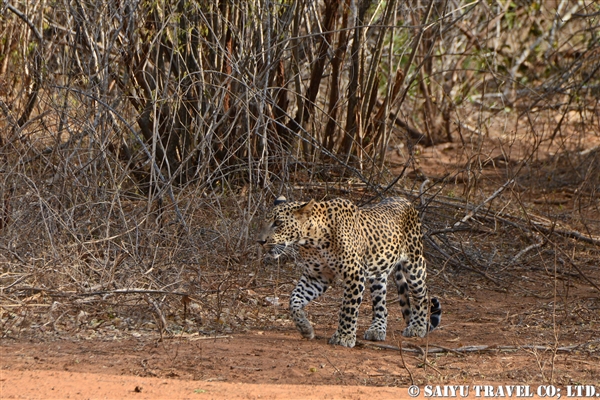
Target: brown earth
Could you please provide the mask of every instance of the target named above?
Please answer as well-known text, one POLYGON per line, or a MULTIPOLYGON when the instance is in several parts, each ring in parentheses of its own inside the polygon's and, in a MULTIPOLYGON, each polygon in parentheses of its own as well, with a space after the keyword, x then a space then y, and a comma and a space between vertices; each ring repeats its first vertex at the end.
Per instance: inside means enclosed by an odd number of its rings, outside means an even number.
MULTIPOLYGON (((0 345, 2 398, 362 398, 374 396, 381 398, 404 398, 409 385, 451 385, 505 384, 530 385, 533 391, 540 385, 553 383, 557 387, 600 384, 600 338, 598 334, 599 297, 579 282, 572 283, 569 304, 576 313, 553 312, 553 299, 490 291, 476 281, 472 288, 449 289, 443 299, 444 314, 441 327, 424 339, 405 339, 399 335, 404 326, 398 317, 398 304, 390 304, 390 324, 387 341, 383 345, 362 341, 353 349, 327 345, 327 339, 335 329, 336 290, 324 297, 322 302, 308 307, 318 335, 315 341, 302 340, 289 320, 281 320, 270 330, 205 336, 185 334, 161 337, 150 331, 120 331, 104 327, 67 336, 51 332, 31 338, 3 339, 0 345), (586 308, 596 311, 586 317, 582 311, 586 308)), ((359 328, 364 330, 368 323, 369 309, 364 302, 359 328)), ((286 306, 271 306, 278 315, 286 306)), ((439 278, 433 277, 433 292, 439 278)))

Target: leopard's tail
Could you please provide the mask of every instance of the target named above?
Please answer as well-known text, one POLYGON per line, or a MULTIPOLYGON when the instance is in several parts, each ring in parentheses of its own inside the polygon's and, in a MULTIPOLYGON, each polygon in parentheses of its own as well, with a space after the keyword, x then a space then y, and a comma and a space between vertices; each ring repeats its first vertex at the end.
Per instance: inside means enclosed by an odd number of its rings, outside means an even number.
POLYGON ((437 298, 433 297, 430 301, 430 312, 429 331, 432 331, 440 325, 441 319, 442 310, 440 302, 437 298))

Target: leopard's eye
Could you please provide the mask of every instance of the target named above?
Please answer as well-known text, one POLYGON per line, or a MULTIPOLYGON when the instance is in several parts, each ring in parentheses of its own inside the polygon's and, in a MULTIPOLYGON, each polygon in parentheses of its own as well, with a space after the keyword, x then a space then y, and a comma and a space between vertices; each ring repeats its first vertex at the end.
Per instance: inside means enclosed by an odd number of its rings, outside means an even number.
POLYGON ((281 220, 275 220, 273 223, 273 227, 278 227, 282 224, 281 220))

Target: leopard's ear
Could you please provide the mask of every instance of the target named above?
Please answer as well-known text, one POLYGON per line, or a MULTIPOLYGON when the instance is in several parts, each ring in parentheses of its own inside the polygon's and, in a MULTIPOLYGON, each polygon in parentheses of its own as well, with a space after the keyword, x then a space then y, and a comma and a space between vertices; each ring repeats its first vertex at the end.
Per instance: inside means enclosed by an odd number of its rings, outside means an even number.
POLYGON ((274 204, 275 206, 286 202, 288 200, 283 196, 279 196, 274 202, 274 204))
POLYGON ((313 198, 309 202, 301 206, 301 208, 297 209, 294 213, 295 215, 300 221, 302 223, 309 219, 312 213, 312 211, 316 202, 313 198))

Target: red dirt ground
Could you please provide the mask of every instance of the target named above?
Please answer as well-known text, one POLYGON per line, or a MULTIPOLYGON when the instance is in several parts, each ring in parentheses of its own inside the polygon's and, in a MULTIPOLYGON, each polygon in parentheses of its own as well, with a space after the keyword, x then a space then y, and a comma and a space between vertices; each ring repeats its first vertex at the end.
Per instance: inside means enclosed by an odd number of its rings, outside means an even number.
MULTIPOLYGON (((444 385, 509 384, 530 385, 533 392, 540 385, 552 383, 558 387, 581 384, 598 385, 600 374, 600 343, 596 321, 566 319, 556 325, 556 340, 548 305, 552 300, 525 296, 516 301, 509 294, 486 290, 475 285, 470 292, 462 295, 449 294, 442 299, 446 311, 441 328, 433 332, 425 339, 401 339, 403 324, 397 317, 397 304, 390 305, 390 324, 386 346, 401 346, 405 349, 402 353, 391 348, 376 347, 363 340, 353 349, 327 345, 327 338, 334 332, 336 321, 324 314, 335 315, 338 310, 334 303, 308 306, 319 337, 312 341, 303 340, 289 321, 282 321, 280 326, 267 331, 252 331, 208 337, 193 335, 178 335, 162 339, 153 332, 134 331, 111 335, 108 329, 63 336, 52 333, 32 339, 4 339, 0 343, 1 398, 289 398, 406 398, 406 388, 411 385, 444 385), (425 362, 421 352, 428 348, 445 350, 428 356, 425 362), (527 346, 559 347, 556 352, 527 346), (464 346, 490 346, 482 351, 464 346), (462 349, 460 354, 447 349, 462 349)), ((583 291, 571 290, 571 304, 598 306, 598 298, 582 286, 583 291)), ((364 303, 359 327, 364 331, 368 322, 368 306, 364 303)))

